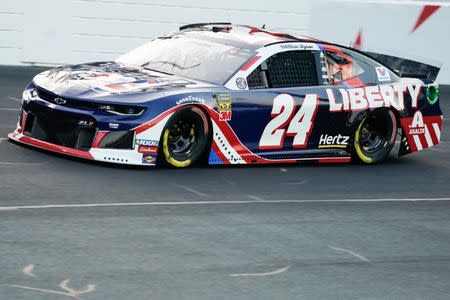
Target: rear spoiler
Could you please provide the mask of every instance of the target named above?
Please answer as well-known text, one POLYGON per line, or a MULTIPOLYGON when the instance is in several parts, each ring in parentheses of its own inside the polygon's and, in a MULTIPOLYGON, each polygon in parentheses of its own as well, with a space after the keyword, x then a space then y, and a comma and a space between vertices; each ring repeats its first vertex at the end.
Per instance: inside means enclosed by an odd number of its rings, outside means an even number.
POLYGON ((364 52, 369 56, 389 68, 393 70, 398 76, 402 77, 406 77, 417 78, 423 80, 430 81, 434 82, 435 81, 440 70, 440 65, 439 67, 417 61, 407 59, 389 55, 372 52, 364 52))

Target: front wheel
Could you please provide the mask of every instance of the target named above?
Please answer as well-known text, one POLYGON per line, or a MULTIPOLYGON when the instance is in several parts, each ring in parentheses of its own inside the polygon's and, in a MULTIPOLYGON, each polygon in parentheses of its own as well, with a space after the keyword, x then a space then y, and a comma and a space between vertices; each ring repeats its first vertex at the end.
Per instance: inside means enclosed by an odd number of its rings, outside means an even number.
POLYGON ((383 161, 388 156, 394 145, 397 132, 397 121, 394 113, 390 110, 382 108, 374 111, 368 114, 366 118, 360 123, 355 133, 354 144, 355 156, 360 161, 367 164, 375 164, 383 161))
POLYGON ((193 165, 201 160, 205 155, 208 145, 210 127, 208 119, 204 112, 200 108, 193 106, 188 106, 179 110, 170 118, 163 131, 161 139, 162 143, 160 148, 160 152, 158 156, 162 158, 160 162, 165 165, 181 168, 187 167, 193 165))

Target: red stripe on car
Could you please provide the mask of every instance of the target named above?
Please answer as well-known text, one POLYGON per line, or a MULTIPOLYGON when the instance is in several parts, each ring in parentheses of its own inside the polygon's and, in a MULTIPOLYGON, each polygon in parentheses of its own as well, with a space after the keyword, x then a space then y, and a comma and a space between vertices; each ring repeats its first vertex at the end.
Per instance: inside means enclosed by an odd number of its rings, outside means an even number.
POLYGON ((322 158, 317 161, 320 163, 347 163, 351 161, 351 158, 349 157, 345 157, 341 158, 322 158))
POLYGON ((257 55, 255 56, 246 63, 241 69, 241 71, 246 71, 256 63, 256 62, 262 57, 257 55))
POLYGON ((92 148, 98 148, 100 143, 105 136, 108 132, 109 131, 98 131, 96 135, 92 144, 92 148))
POLYGON ((21 142, 32 145, 36 147, 54 152, 73 156, 92 160, 94 159, 92 155, 87 151, 80 150, 67 147, 48 143, 43 141, 32 138, 30 137, 24 136, 19 139, 20 143, 21 142))
POLYGON ((226 157, 219 148, 215 141, 213 141, 212 146, 213 150, 217 156, 223 163, 224 164, 230 164, 229 160, 226 157))

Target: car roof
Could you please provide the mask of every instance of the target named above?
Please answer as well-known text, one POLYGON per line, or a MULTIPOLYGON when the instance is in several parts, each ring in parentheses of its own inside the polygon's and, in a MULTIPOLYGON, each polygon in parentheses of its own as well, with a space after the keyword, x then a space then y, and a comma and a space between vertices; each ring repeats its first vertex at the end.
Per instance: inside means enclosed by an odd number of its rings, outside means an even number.
POLYGON ((198 23, 194 24, 191 24, 180 27, 180 31, 159 38, 167 38, 179 35, 183 35, 229 45, 245 49, 253 50, 276 43, 289 42, 320 42, 317 40, 309 37, 294 35, 287 33, 283 33, 267 29, 263 26, 262 28, 246 25, 239 25, 228 23, 198 23))
POLYGON ((180 27, 180 31, 164 36, 167 38, 177 35, 184 35, 237 47, 250 50, 256 50, 273 44, 293 42, 314 43, 318 44, 320 48, 337 49, 347 49, 358 53, 366 57, 371 59, 395 72, 394 70, 375 57, 353 47, 325 41, 302 35, 279 32, 274 30, 266 29, 264 24, 261 28, 248 25, 243 25, 221 22, 213 23, 198 23, 185 25, 180 27))

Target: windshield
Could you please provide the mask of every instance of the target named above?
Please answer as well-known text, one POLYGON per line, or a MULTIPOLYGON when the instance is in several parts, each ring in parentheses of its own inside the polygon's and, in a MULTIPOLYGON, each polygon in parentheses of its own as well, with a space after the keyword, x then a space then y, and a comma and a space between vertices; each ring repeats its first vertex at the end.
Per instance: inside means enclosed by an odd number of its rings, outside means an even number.
POLYGON ((162 38, 156 39, 120 57, 117 61, 122 64, 134 66, 139 66, 148 69, 180 76, 223 85, 239 68, 255 55, 254 51, 224 44, 182 35, 175 35, 168 38, 162 38))

